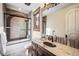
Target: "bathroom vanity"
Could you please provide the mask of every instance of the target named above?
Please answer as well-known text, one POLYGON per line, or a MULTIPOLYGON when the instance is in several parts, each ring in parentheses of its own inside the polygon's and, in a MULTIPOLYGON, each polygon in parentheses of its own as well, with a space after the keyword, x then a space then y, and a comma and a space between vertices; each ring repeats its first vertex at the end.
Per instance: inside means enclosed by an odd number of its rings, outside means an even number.
POLYGON ((33 49, 35 49, 35 53, 36 52, 38 56, 79 56, 79 49, 73 48, 66 45, 64 45, 60 43, 56 42, 52 42, 46 39, 40 39, 38 40, 34 40, 32 41, 33 49), (44 42, 48 42, 50 44, 46 45, 48 44, 44 44, 44 42), (54 46, 53 47, 49 45, 53 44, 54 46))

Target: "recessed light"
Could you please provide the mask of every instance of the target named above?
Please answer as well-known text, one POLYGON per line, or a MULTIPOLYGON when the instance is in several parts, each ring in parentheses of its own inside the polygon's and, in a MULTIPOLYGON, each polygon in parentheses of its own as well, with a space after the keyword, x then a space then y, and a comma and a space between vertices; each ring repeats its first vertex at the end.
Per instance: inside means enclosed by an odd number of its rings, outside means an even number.
POLYGON ((20 10, 22 10, 22 8, 17 9, 20 10))

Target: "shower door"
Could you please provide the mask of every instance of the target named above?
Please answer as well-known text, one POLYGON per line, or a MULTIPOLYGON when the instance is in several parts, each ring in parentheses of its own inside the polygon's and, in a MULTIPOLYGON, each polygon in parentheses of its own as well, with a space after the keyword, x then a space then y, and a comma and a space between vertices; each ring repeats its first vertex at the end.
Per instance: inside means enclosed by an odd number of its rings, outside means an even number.
MULTIPOLYGON (((8 26, 6 26, 6 30, 7 36, 8 41, 20 40, 21 39, 26 39, 28 34, 28 20, 24 18, 16 17, 14 17, 10 19, 9 23, 5 23, 10 25, 8 26)), ((6 22, 8 22, 7 20, 6 22)))

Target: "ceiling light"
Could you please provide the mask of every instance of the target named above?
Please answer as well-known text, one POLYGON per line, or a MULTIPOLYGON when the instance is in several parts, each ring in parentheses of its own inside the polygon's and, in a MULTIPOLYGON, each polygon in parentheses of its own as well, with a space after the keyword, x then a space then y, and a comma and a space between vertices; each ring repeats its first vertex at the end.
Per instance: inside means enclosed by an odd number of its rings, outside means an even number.
POLYGON ((25 5, 30 6, 32 4, 30 3, 25 3, 25 5))
POLYGON ((22 8, 17 9, 20 10, 22 10, 22 8))

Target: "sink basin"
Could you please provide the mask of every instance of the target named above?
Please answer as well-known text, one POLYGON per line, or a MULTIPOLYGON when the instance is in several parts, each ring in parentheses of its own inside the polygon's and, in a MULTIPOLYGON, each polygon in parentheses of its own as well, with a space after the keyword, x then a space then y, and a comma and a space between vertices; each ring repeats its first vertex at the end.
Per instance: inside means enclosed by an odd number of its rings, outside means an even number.
POLYGON ((55 47, 57 46, 49 42, 44 42, 42 43, 50 47, 55 47))

